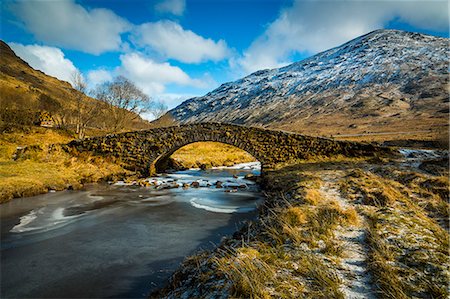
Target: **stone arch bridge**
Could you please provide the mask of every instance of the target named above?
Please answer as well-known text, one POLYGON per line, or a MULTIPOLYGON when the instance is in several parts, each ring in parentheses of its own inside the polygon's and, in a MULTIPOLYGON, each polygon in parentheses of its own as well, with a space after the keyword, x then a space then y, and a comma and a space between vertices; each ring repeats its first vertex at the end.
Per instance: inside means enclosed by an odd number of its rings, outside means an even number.
POLYGON ((366 156, 374 156, 388 150, 369 144, 341 141, 272 130, 228 124, 212 123, 198 123, 146 130, 122 133, 73 141, 62 147, 72 153, 88 151, 97 155, 112 156, 120 159, 126 168, 146 174, 152 174, 159 170, 155 167, 168 158, 178 149, 188 144, 196 142, 209 141, 219 142, 235 146, 249 153, 261 163, 263 170, 272 167, 278 163, 289 162, 321 156, 326 157, 341 155, 349 157, 366 156))

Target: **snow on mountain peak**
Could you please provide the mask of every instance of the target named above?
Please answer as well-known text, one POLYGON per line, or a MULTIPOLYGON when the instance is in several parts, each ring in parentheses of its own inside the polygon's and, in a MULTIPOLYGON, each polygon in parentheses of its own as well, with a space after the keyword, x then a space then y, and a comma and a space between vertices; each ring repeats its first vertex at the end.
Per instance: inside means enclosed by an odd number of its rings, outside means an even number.
MULTIPOLYGON (((287 122, 309 117, 317 111, 321 111, 326 114, 336 110, 349 110, 349 107, 358 107, 358 102, 370 96, 376 96, 382 93, 388 93, 392 100, 403 99, 411 103, 423 97, 424 89, 430 90, 434 96, 446 95, 445 85, 448 80, 448 67, 449 39, 396 30, 377 30, 354 39, 342 45, 320 53, 306 59, 281 68, 258 71, 236 81, 223 84, 213 91, 203 96, 188 100, 169 112, 181 123, 208 121, 227 122, 254 125, 264 125, 287 122)), ((382 106, 384 102, 380 100, 378 106, 382 106)))

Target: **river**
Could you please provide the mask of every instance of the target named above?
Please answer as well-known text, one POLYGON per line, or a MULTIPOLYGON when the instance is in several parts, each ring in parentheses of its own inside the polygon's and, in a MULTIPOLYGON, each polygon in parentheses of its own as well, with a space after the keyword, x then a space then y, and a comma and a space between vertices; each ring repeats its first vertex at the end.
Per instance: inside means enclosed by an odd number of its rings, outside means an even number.
POLYGON ((252 165, 242 165, 237 167, 202 171, 198 170, 181 171, 151 179, 162 187, 166 184, 198 182, 200 188, 187 188, 159 189, 120 184, 92 184, 79 191, 63 191, 14 200, 0 206, 1 228, 1 298, 145 298, 151 291, 163 286, 172 273, 186 257, 200 249, 210 249, 220 242, 223 236, 230 235, 246 220, 254 219, 257 215, 256 207, 264 199, 257 185, 243 178, 244 174, 260 172, 252 165), (222 181, 225 188, 215 188, 214 183, 218 180, 222 181), (241 185, 237 192, 224 192, 237 185, 241 185))

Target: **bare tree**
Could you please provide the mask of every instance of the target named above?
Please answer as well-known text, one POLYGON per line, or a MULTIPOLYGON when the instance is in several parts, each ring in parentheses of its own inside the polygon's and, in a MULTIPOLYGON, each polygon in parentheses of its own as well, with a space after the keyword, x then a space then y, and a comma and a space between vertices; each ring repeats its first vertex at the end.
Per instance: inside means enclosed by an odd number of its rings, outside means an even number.
POLYGON ((87 85, 82 75, 79 71, 75 71, 71 77, 71 81, 73 88, 78 91, 74 94, 76 101, 75 113, 76 125, 76 132, 80 139, 85 137, 86 128, 96 117, 100 115, 102 108, 101 102, 90 99, 86 96, 87 90, 87 85))
POLYGON ((76 103, 76 107, 75 111, 76 115, 76 134, 77 132, 79 138, 83 138, 81 131, 81 120, 83 101, 84 95, 87 89, 87 84, 86 84, 82 75, 79 71, 74 71, 71 75, 71 82, 74 89, 78 91, 79 92, 75 94, 76 103))
POLYGON ((109 109, 109 114, 112 124, 111 124, 113 131, 118 131, 123 129, 127 123, 137 118, 140 114, 153 111, 154 102, 140 89, 133 84, 130 80, 122 76, 117 76, 112 82, 108 82, 98 86, 95 92, 96 98, 106 103, 109 109))
POLYGON ((154 102, 151 108, 151 112, 155 118, 156 119, 158 119, 166 113, 168 109, 167 105, 162 101, 160 100, 154 102))

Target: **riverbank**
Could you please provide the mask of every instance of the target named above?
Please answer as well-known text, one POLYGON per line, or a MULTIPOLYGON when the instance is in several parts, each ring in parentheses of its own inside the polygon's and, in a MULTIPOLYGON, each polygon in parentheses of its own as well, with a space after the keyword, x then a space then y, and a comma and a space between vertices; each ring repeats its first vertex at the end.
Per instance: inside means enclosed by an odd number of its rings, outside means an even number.
POLYGON ((123 182, 114 184, 88 184, 82 190, 55 192, 11 201, 0 206, 2 285, 0 298, 145 298, 149 292, 162 287, 186 256, 192 254, 200 248, 211 249, 220 242, 222 237, 231 234, 245 221, 255 219, 257 212, 256 207, 264 198, 256 183, 244 179, 246 174, 257 172, 257 170, 221 168, 206 171, 196 170, 182 171, 150 178, 147 181, 157 181, 158 187, 143 187, 123 182), (200 187, 166 189, 164 185, 177 181, 180 185, 186 182, 198 182, 200 187), (245 181, 247 188, 239 188, 236 192, 225 192, 245 181), (219 181, 225 182, 222 188, 207 184, 219 181))
MULTIPOLYGON (((94 156, 86 153, 76 156, 72 156, 62 151, 47 151, 50 144, 66 143, 73 139, 73 135, 62 130, 34 127, 13 132, 0 134, 0 204, 16 198, 25 197, 46 193, 52 191, 59 191, 69 189, 80 189, 84 184, 105 181, 114 181, 127 178, 136 178, 136 174, 123 168, 111 157, 94 156), (28 146, 32 148, 18 159, 14 159, 15 150, 28 146)), ((205 166, 206 169, 215 166, 228 166, 246 162, 254 161, 253 157, 241 150, 224 144, 205 142, 206 143, 192 144, 184 147, 174 154, 173 158, 177 163, 179 169, 205 166)))
POLYGON ((49 151, 48 146, 52 144, 69 142, 74 137, 64 131, 42 128, 31 128, 27 130, 21 130, 9 133, 0 134, 0 203, 6 202, 14 198, 31 196, 48 192, 69 189, 79 189, 86 183, 122 178, 131 173, 115 163, 113 159, 97 157, 86 154, 74 157, 62 151, 49 151), (15 159, 14 154, 16 149, 31 146, 30 150, 19 159, 15 159))
POLYGON ((149 297, 154 298, 282 298, 396 298, 423 297, 448 298, 447 282, 450 265, 447 256, 449 247, 448 218, 449 205, 448 152, 437 155, 419 151, 403 151, 404 157, 399 159, 352 159, 335 161, 331 160, 280 166, 266 173, 262 184, 266 190, 267 196, 265 204, 260 208, 259 219, 249 224, 224 242, 215 250, 201 252, 186 259, 165 288, 149 297))

